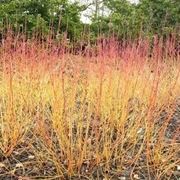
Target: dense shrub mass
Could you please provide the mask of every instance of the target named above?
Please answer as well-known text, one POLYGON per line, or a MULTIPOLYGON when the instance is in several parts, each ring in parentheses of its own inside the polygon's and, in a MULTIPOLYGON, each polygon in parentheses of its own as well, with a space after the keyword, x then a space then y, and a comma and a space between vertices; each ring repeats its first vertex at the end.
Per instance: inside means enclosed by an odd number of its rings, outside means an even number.
POLYGON ((85 3, 81 1, 63 0, 0 0, 0 7, 0 179, 10 180, 53 179, 59 180, 64 179, 118 179, 122 180, 137 179, 177 180, 180 176, 180 63, 179 29, 180 21, 180 4, 178 0, 141 0, 136 4, 126 0, 89 0, 85 3), (91 23, 81 22, 82 14, 89 11, 88 16, 91 23))
POLYGON ((113 38, 109 39, 106 47, 107 40, 98 41, 95 47, 90 46, 85 54, 80 53, 76 54, 70 53, 65 45, 67 41, 66 37, 60 44, 53 41, 40 41, 36 39, 27 40, 24 36, 14 36, 9 32, 0 47, 0 179, 164 179, 178 179, 180 172, 180 138, 179 134, 180 128, 180 65, 179 52, 176 48, 176 42, 172 36, 165 41, 155 38, 153 43, 146 39, 139 39, 133 42, 127 41, 120 43, 113 38))

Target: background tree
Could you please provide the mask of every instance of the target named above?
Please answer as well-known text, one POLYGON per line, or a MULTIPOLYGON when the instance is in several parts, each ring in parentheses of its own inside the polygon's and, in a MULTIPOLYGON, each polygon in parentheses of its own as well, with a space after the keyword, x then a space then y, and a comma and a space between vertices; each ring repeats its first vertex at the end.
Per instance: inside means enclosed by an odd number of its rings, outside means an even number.
POLYGON ((129 1, 125 0, 104 0, 102 4, 104 8, 108 9, 110 13, 106 16, 101 15, 96 18, 92 19, 92 29, 97 32, 97 24, 104 34, 105 33, 109 32, 110 28, 114 31, 112 32, 116 34, 120 37, 129 38, 135 38, 140 36, 138 35, 145 36, 153 36, 154 34, 165 35, 169 34, 176 31, 180 24, 180 4, 178 0, 140 0, 138 4, 134 4, 129 1))
POLYGON ((146 33, 147 34, 164 34, 173 32, 179 25, 180 21, 180 4, 178 0, 140 0, 140 2, 137 7, 137 13, 138 13, 143 17, 143 21, 142 26, 143 24, 143 29, 146 33))
POLYGON ((62 32, 67 32, 67 36, 72 40, 77 40, 84 36, 89 36, 85 33, 88 33, 90 38, 94 39, 101 34, 108 36, 111 32, 120 38, 129 38, 133 39, 142 36, 153 36, 154 34, 167 35, 176 32, 176 30, 178 35, 178 28, 180 24, 180 5, 179 0, 139 0, 138 4, 131 3, 130 0, 89 0, 85 1, 77 0, 0 0, 0 27, 2 32, 6 24, 10 23, 15 31, 25 31, 31 34, 35 32, 43 34, 48 34, 51 29, 58 38, 61 38, 62 32), (81 16, 83 12, 88 11, 88 14, 91 24, 83 23, 81 20, 81 16))
POLYGON ((48 33, 50 27, 53 27, 53 31, 61 32, 63 31, 67 31, 69 36, 67 37, 72 38, 76 37, 77 38, 82 30, 82 24, 80 20, 80 16, 82 8, 77 2, 73 3, 71 3, 67 0, 4 0, 0 2, 0 19, 1 27, 5 27, 3 26, 8 22, 12 25, 14 29, 21 29, 26 28, 27 32, 31 33, 36 30, 43 33, 48 33), (59 30, 57 29, 60 28, 59 30))

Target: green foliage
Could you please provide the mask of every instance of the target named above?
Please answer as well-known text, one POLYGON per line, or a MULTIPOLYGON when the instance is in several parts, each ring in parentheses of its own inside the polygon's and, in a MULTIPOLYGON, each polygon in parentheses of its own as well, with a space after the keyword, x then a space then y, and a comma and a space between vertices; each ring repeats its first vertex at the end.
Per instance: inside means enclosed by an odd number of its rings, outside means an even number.
POLYGON ((0 3, 0 18, 1 24, 6 24, 7 22, 13 25, 13 28, 18 29, 23 29, 22 27, 26 28, 29 33, 36 31, 40 33, 47 33, 50 29, 50 27, 53 27, 53 31, 58 32, 67 31, 68 33, 69 38, 73 38, 75 35, 76 37, 79 35, 82 28, 82 24, 80 20, 81 6, 77 3, 70 3, 66 0, 5 0, 1 2, 0 3))
POLYGON ((107 32, 107 28, 110 22, 111 26, 110 27, 118 36, 127 38, 135 38, 140 35, 151 36, 155 34, 165 35, 174 32, 177 27, 179 26, 180 22, 180 3, 176 0, 142 0, 137 4, 133 4, 126 0, 104 0, 104 4, 110 11, 110 15, 107 17, 98 17, 98 21, 97 18, 95 23, 94 20, 92 24, 93 28, 97 22, 103 24, 102 31, 107 32))
POLYGON ((171 33, 178 25, 179 27, 180 19, 180 15, 179 17, 180 11, 180 4, 178 0, 141 0, 138 6, 139 14, 144 17, 143 28, 144 29, 145 29, 153 34, 162 34, 171 33))
POLYGON ((92 23, 89 28, 91 31, 90 38, 94 39, 101 34, 108 36, 112 32, 122 38, 136 38, 140 36, 148 36, 152 37, 154 34, 165 35, 175 32, 178 28, 180 24, 180 5, 179 0, 142 0, 137 4, 133 4, 126 0, 94 0, 87 4, 81 4, 77 1, 73 2, 69 0, 0 0, 0 25, 1 31, 8 24, 14 25, 12 28, 18 31, 25 31, 31 34, 35 32, 42 34, 47 34, 52 30, 59 38, 59 33, 67 32, 68 38, 76 41, 82 37, 82 33, 85 25, 80 21, 82 11, 86 10, 89 6, 93 6, 94 13, 91 16, 92 23), (109 13, 106 13, 108 9, 109 13))

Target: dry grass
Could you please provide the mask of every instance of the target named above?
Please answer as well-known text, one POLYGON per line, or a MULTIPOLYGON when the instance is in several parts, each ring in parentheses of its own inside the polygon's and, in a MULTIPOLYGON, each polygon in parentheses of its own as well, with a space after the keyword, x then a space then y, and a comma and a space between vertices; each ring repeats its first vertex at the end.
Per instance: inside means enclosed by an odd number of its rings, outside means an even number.
POLYGON ((16 49, 11 51, 6 44, 1 47, 0 56, 1 67, 0 78, 0 167, 0 179, 77 179, 122 179, 126 176, 126 179, 178 179, 180 173, 178 169, 180 165, 180 141, 179 137, 180 119, 179 101, 180 95, 180 66, 179 57, 174 58, 169 56, 164 59, 158 58, 159 52, 156 47, 155 56, 151 57, 139 53, 146 50, 131 47, 124 49, 121 57, 116 55, 112 48, 110 56, 84 57, 80 55, 48 53, 48 49, 38 46, 32 42, 24 46, 29 48, 27 53, 24 49, 22 41, 16 49))

